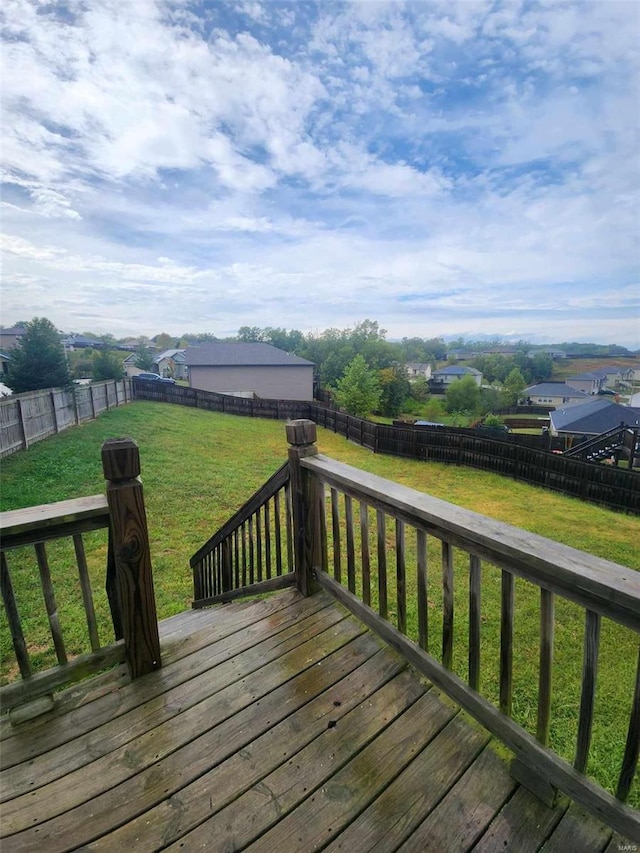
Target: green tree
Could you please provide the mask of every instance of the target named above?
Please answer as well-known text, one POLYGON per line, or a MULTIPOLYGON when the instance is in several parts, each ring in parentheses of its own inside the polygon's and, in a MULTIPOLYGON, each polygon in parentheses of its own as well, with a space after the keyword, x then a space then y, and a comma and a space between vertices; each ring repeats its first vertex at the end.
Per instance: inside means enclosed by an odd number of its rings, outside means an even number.
POLYGON ((350 414, 361 417, 365 417, 380 406, 381 390, 376 373, 369 368, 363 356, 358 355, 347 365, 343 376, 337 383, 335 396, 337 404, 350 414))
POLYGON ((61 387, 72 384, 59 333, 51 322, 45 318, 34 318, 31 322, 25 324, 25 333, 11 352, 11 360, 7 383, 15 393, 46 388, 61 387))
POLYGON ((397 417, 402 411, 411 390, 410 384, 407 378, 405 368, 401 365, 395 364, 390 367, 380 370, 378 376, 381 389, 381 396, 379 410, 382 415, 389 417, 397 417))
POLYGON ((94 354, 92 366, 92 378, 97 381, 100 380, 119 380, 123 378, 124 372, 122 361, 115 353, 106 350, 99 351, 94 354))
POLYGON ((472 414, 476 413, 480 407, 480 388, 476 383, 472 376, 464 376, 463 378, 455 381, 447 388, 445 399, 445 403, 447 410, 451 413, 456 412, 460 413, 465 412, 472 414))
POLYGON ((136 367, 143 371, 152 371, 154 360, 154 356, 151 350, 142 342, 137 348, 135 352, 135 358, 134 363, 136 367))
POLYGON ((166 333, 160 333, 153 338, 155 345, 159 352, 162 352, 169 349, 175 348, 175 338, 166 333))
POLYGON ((514 406, 521 396, 526 384, 525 380, 521 372, 518 368, 513 368, 505 379, 501 395, 502 401, 505 406, 514 406))

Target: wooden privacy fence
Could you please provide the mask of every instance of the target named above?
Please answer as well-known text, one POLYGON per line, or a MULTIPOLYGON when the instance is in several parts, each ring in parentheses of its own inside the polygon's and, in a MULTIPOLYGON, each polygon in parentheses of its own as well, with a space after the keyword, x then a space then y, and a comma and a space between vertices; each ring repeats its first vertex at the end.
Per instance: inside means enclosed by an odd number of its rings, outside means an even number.
POLYGON ((111 380, 70 388, 45 389, 4 398, 0 402, 0 457, 7 456, 49 436, 56 434, 67 428, 95 418, 103 412, 131 401, 132 397, 131 379, 111 380))
POLYGON ((241 398, 177 385, 133 380, 134 399, 168 402, 229 414, 287 420, 308 419, 377 453, 385 453, 403 457, 476 467, 612 508, 640 515, 640 474, 632 471, 570 458, 512 442, 507 438, 499 439, 476 435, 470 430, 406 426, 402 427, 379 424, 338 411, 316 402, 254 399, 241 398))
POLYGON ((315 448, 315 425, 307 420, 287 425, 290 464, 297 587, 308 594, 319 586, 336 597, 516 754, 511 773, 545 800, 552 801, 558 788, 628 837, 640 839, 640 815, 625 804, 636 773, 640 743, 640 575, 624 567, 504 524, 320 455, 315 448), (587 778, 597 711, 611 699, 597 690, 601 630, 604 639, 619 631, 618 649, 633 649, 626 671, 628 695, 620 701, 620 737, 608 730, 606 748, 618 761, 611 794, 587 778), (576 684, 578 725, 570 756, 560 757, 553 748, 555 722, 566 714, 570 676, 554 670, 554 630, 563 631, 567 619, 583 637, 582 670, 576 684), (539 659, 537 691, 527 673, 525 687, 535 708, 533 729, 513 684, 523 685, 518 650, 536 645, 539 659), (485 680, 497 683, 484 693, 485 680))
POLYGON ((130 438, 105 441, 101 452, 108 496, 97 495, 0 513, 1 550, 0 555, 0 584, 8 630, 21 680, 0 688, 0 705, 6 710, 36 700, 38 714, 56 689, 126 659, 132 679, 160 667, 160 651, 147 526, 140 474, 138 447, 130 438), (109 531, 104 576, 113 630, 111 639, 105 644, 101 643, 83 535, 96 530, 109 531), (30 648, 48 644, 39 639, 39 623, 46 620, 58 665, 43 672, 30 648), (82 645, 63 616, 78 609, 83 608, 87 627, 88 652, 69 654, 68 645, 82 645), (69 553, 54 553, 54 560, 65 567, 57 580, 52 568, 52 552, 60 552, 59 543, 72 544, 78 581, 74 586, 68 571, 69 553), (44 607, 42 619, 34 612, 33 591, 39 581, 44 607), (74 633, 69 644, 65 639, 69 633, 74 633))

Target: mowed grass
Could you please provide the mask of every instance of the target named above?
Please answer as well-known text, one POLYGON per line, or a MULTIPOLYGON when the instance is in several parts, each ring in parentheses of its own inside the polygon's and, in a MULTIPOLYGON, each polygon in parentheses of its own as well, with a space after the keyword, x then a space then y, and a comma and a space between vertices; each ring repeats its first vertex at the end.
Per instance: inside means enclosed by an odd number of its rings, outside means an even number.
MULTIPOLYGON (((192 597, 190 557, 285 459, 287 448, 283 422, 220 415, 177 406, 140 402, 103 414, 98 420, 67 431, 3 461, 0 503, 2 510, 104 492, 99 448, 105 439, 130 435, 139 443, 159 618, 190 608, 192 597)), ((320 451, 331 457, 491 517, 638 570, 640 566, 640 520, 484 472, 453 466, 375 455, 330 432, 318 428, 320 451)), ((589 773, 611 790, 615 785, 628 725, 638 647, 638 635, 603 619, 595 729, 589 773)), ((580 694, 584 613, 577 605, 557 600, 552 746, 569 760, 573 758, 580 694)), ((534 733, 537 696, 539 600, 537 588, 519 579, 516 583, 516 626, 514 668, 514 718, 534 733)), ((9 564, 30 650, 41 667, 54 664, 33 549, 9 552, 9 564)), ((47 545, 68 654, 89 650, 72 547, 63 543, 47 545)), ((497 698, 500 620, 500 570, 483 564, 482 605, 482 693, 495 702, 497 698)), ((454 671, 467 678, 468 596, 468 556, 455 552, 455 624, 454 671)), ((107 539, 102 531, 85 537, 102 641, 110 641, 110 620, 103 590, 107 539)), ((440 659, 441 629, 441 592, 439 543, 429 536, 429 649, 440 659)), ((415 538, 407 530, 408 602, 408 634, 417 637, 415 594, 415 538)), ((0 622, 1 677, 5 681, 17 677, 10 637, 3 612, 0 622)), ((390 522, 387 529, 390 617, 394 619, 395 530, 390 522)), ((375 601, 376 569, 373 565, 372 578, 375 601)), ((636 805, 640 802, 636 785, 632 798, 636 805)), ((371 553, 375 564, 375 547, 372 540, 371 553)))

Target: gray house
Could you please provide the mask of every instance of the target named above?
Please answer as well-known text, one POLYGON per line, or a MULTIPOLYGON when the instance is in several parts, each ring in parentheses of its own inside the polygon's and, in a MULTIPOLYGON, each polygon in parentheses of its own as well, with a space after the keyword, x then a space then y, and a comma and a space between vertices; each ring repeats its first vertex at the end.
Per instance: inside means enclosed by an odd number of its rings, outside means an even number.
POLYGON ((640 410, 618 404, 605 397, 592 397, 585 402, 550 412, 551 431, 553 435, 572 435, 589 437, 596 436, 622 425, 635 429, 640 428, 640 410))
POLYGON ((313 363, 265 343, 210 343, 187 348, 185 352, 185 359, 189 374, 190 387, 233 395, 252 396, 270 399, 313 400, 313 363))

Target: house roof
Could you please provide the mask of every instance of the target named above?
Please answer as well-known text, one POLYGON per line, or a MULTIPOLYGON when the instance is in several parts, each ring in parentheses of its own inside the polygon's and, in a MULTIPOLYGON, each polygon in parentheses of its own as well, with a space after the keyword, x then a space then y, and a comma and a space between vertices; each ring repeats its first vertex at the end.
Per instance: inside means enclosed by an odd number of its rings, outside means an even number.
POLYGON ((624 406, 611 401, 609 397, 593 397, 587 402, 578 404, 565 408, 559 408, 554 411, 550 412, 551 425, 555 431, 599 435, 622 424, 636 429, 640 424, 640 409, 624 406))
POLYGON ((155 356, 154 360, 156 363, 163 359, 172 359, 177 362, 181 363, 185 362, 184 354, 186 349, 177 349, 173 348, 165 351, 155 356))
POLYGON ((459 376, 466 375, 481 375, 481 372, 473 368, 465 366, 447 366, 434 372, 432 376, 455 375, 459 376))
POLYGON ((541 383, 525 388, 522 393, 530 396, 531 394, 548 397, 555 396, 560 396, 574 398, 582 398, 589 399, 590 395, 583 391, 571 387, 563 382, 548 382, 541 383))
POLYGON ((20 336, 25 334, 25 328, 21 326, 16 326, 8 328, 0 328, 0 334, 5 335, 20 336))
POLYGON ((314 366, 312 362, 265 343, 209 343, 194 347, 188 347, 185 352, 185 358, 187 366, 290 366, 305 367, 314 366))
POLYGON ((429 367, 429 363, 424 363, 408 362, 405 367, 418 371, 425 370, 429 367))
POLYGON ((607 375, 606 371, 600 370, 595 371, 585 372, 580 374, 568 377, 569 381, 574 380, 592 380, 596 379, 599 380, 607 375))

